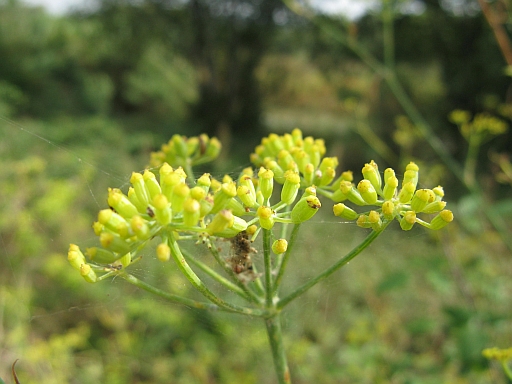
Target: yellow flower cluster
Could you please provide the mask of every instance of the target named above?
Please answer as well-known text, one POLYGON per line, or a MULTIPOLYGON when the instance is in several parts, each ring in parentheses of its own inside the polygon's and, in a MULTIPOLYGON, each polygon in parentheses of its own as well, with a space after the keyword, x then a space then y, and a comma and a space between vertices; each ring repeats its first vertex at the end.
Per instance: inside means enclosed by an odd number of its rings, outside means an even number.
POLYGON ((189 165, 193 166, 209 162, 215 159, 219 155, 221 148, 221 143, 216 137, 210 138, 207 134, 202 134, 196 137, 188 138, 177 134, 172 136, 168 143, 163 144, 160 151, 151 153, 150 166, 156 168, 167 162, 167 163, 177 167, 180 166, 185 167, 189 165))
MULTIPOLYGON (((334 200, 334 215, 357 221, 359 226, 380 231, 389 220, 398 219, 403 230, 408 230, 417 222, 431 229, 439 229, 454 219, 452 213, 444 209, 443 192, 441 187, 430 189, 416 189, 418 181, 418 167, 413 163, 408 164, 400 190, 398 180, 393 169, 386 169, 382 178, 374 161, 366 164, 362 171, 364 179, 354 186, 352 172, 344 172, 336 179, 337 157, 324 157, 325 147, 323 140, 303 136, 300 130, 296 129, 282 136, 272 134, 263 139, 250 158, 259 169, 245 168, 236 180, 226 175, 220 182, 206 173, 193 182, 181 166, 174 168, 162 159, 171 159, 188 166, 217 156, 220 146, 215 138, 209 139, 206 135, 187 139, 176 134, 161 151, 153 155, 152 162, 158 165, 158 175, 148 170, 142 173, 133 173, 130 180, 131 186, 126 194, 118 189, 109 189, 108 198, 109 208, 101 210, 93 227, 101 246, 87 249, 88 262, 78 246, 71 244, 68 254, 69 263, 89 282, 97 281, 96 271, 106 271, 104 276, 128 266, 151 239, 160 238, 156 257, 162 261, 169 260, 172 251, 168 238, 204 240, 211 236, 231 238, 244 231, 256 236, 260 228, 270 230, 277 223, 300 224, 312 218, 322 206, 316 192, 334 200), (341 201, 348 201, 357 206, 375 205, 378 209, 359 214, 341 201), (418 213, 437 214, 429 224, 416 217, 418 213), (274 189, 274 180, 283 185, 274 189)), ((274 253, 284 253, 287 245, 282 241, 275 244, 274 253)))
POLYGON ((453 220, 452 211, 444 210, 446 202, 442 201, 444 194, 441 186, 431 189, 417 189, 419 170, 415 163, 407 165, 401 187, 393 169, 387 168, 382 177, 374 160, 362 168, 363 180, 354 186, 352 171, 345 171, 336 179, 336 169, 338 162, 337 157, 324 157, 325 151, 324 140, 304 137, 299 129, 294 129, 291 134, 278 135, 272 134, 264 138, 251 156, 251 161, 257 166, 261 165, 273 171, 275 180, 283 184, 283 191, 287 186, 291 172, 301 188, 314 187, 319 193, 338 203, 333 207, 334 215, 356 221, 359 226, 379 231, 385 223, 397 218, 403 230, 410 230, 416 222, 431 229, 440 229, 453 220), (376 205, 378 209, 363 213, 359 213, 342 203, 347 200, 357 206, 376 205), (437 214, 429 224, 417 217, 417 213, 437 214))
MULTIPOLYGON (((157 256, 159 260, 165 261, 169 259, 171 250, 166 241, 170 234, 175 234, 180 238, 204 239, 212 236, 230 238, 245 230, 253 234, 257 233, 257 227, 271 229, 276 222, 299 223, 310 219, 317 212, 321 205, 314 188, 309 188, 299 197, 300 179, 297 173, 290 170, 286 173, 283 188, 281 188, 278 201, 272 205, 271 200, 274 193, 274 175, 272 171, 262 167, 256 175, 250 167, 244 170, 236 181, 226 175, 222 181, 215 180, 208 174, 204 174, 191 185, 183 168, 174 168, 165 162, 158 170, 158 175, 148 170, 142 173, 133 173, 130 180, 131 186, 126 194, 118 189, 109 189, 108 196, 109 207, 100 211, 97 220, 93 225, 94 232, 99 238, 100 246, 86 249, 85 256, 77 245, 71 244, 68 254, 68 258, 73 267, 78 270, 88 282, 97 282, 95 271, 111 271, 127 267, 147 242, 156 237, 162 239, 157 249, 157 256), (284 208, 293 205, 292 209, 284 210, 284 208), (88 263, 86 257, 93 263, 88 263)), ((282 251, 283 245, 275 249, 282 251)))
POLYGON ((488 348, 483 350, 482 353, 483 356, 488 359, 492 359, 504 362, 511 360, 512 360, 512 348, 501 349, 496 347, 492 347, 494 348, 488 348))
POLYGON ((399 181, 393 169, 389 168, 385 170, 382 178, 376 162, 372 161, 363 167, 362 172, 364 178, 355 186, 352 182, 344 180, 340 181, 339 188, 333 195, 335 201, 347 200, 356 205, 360 206, 375 205, 380 208, 359 215, 351 208, 342 203, 334 205, 333 210, 335 215, 351 220, 357 219, 357 225, 366 228, 371 228, 377 231, 381 229, 384 223, 397 218, 403 230, 410 230, 416 222, 433 230, 440 229, 453 220, 453 215, 451 211, 445 210, 446 202, 442 201, 444 192, 441 186, 431 189, 417 189, 419 170, 418 166, 412 162, 407 165, 399 190, 399 181), (418 213, 437 214, 429 223, 417 218, 418 213))
POLYGON ((483 136, 489 135, 494 136, 506 133, 508 126, 506 122, 499 118, 483 113, 475 115, 471 122, 471 114, 467 111, 459 110, 455 110, 451 112, 449 117, 450 121, 459 126, 462 135, 468 140, 474 135, 483 136))

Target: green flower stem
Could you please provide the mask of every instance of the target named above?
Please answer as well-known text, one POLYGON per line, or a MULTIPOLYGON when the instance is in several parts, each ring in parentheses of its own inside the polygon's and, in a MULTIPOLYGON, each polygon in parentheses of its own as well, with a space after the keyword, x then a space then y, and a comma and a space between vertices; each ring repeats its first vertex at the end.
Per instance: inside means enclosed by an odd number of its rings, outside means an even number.
POLYGON ((511 381, 512 379, 512 371, 509 366, 508 363, 508 361, 504 360, 502 360, 501 363, 504 371, 507 376, 511 381))
POLYGON ((208 299, 218 306, 228 309, 232 311, 247 315, 254 315, 254 309, 242 307, 226 302, 217 296, 205 286, 201 279, 200 279, 190 267, 184 257, 175 238, 174 234, 171 233, 168 239, 169 246, 171 250, 171 254, 177 265, 180 270, 194 287, 195 288, 208 299))
POLYGON ((274 316, 266 319, 265 321, 268 337, 272 352, 276 372, 279 384, 291 384, 291 379, 286 357, 282 335, 280 315, 278 314, 274 316))
POLYGON ((252 297, 248 295, 247 291, 245 291, 241 288, 219 274, 202 262, 193 257, 188 251, 182 250, 182 254, 186 257, 187 261, 200 269, 213 279, 225 287, 248 301, 253 301, 252 297))
POLYGON ((478 134, 470 134, 468 142, 468 150, 464 165, 464 179, 465 183, 469 186, 474 187, 475 183, 475 177, 478 152, 481 142, 480 138, 478 134))
POLYGON ((273 299, 274 295, 273 294, 272 269, 271 254, 270 256, 271 250, 271 230, 263 229, 263 243, 265 274, 265 289, 266 303, 267 307, 271 307, 273 304, 273 299))
MULTIPOLYGON (((219 253, 217 248, 215 246, 211 245, 209 249, 211 253, 214 257, 217 262, 231 278, 247 295, 251 297, 251 301, 257 303, 261 303, 261 297, 256 293, 248 287, 248 286, 238 279, 236 275, 223 259, 219 253)), ((260 285, 259 286, 259 292, 262 297, 264 292, 261 286, 261 281, 259 281, 260 285)))
POLYGON ((170 302, 183 305, 188 307, 205 310, 213 311, 217 311, 238 312, 229 309, 220 307, 217 305, 205 302, 200 302, 166 292, 147 283, 126 272, 121 272, 123 273, 118 273, 118 276, 124 279, 131 284, 136 286, 146 291, 162 298, 170 302))
POLYGON ((310 280, 298 288, 293 292, 287 296, 279 300, 277 307, 278 311, 282 308, 315 285, 329 276, 345 265, 365 249, 381 234, 389 223, 385 223, 380 232, 373 231, 355 248, 337 262, 320 274, 310 280))
POLYGON ((274 294, 276 294, 282 281, 286 267, 293 249, 294 245, 296 241, 300 226, 300 224, 295 224, 293 227, 289 242, 288 241, 288 246, 286 251, 278 266, 278 270, 276 278, 274 282, 273 289, 274 294))

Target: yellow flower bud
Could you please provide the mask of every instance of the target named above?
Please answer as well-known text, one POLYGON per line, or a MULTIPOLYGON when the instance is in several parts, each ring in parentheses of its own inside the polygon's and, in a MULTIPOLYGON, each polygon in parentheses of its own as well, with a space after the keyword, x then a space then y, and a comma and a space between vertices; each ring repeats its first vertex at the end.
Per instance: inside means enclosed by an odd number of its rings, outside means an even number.
POLYGON ((440 186, 436 186, 438 187, 433 188, 433 193, 434 191, 436 201, 441 201, 444 196, 444 191, 442 187, 440 186))
POLYGON ((133 172, 131 178, 130 177, 130 182, 132 185, 135 192, 135 194, 139 202, 146 208, 149 202, 149 196, 145 186, 143 176, 139 173, 133 172))
POLYGON ((384 185, 383 192, 383 196, 385 200, 389 200, 393 198, 395 196, 399 182, 397 178, 393 175, 390 175, 386 180, 384 185))
POLYGON ((291 155, 289 151, 285 150, 282 150, 278 153, 277 157, 277 161, 279 165, 283 170, 287 170, 290 169, 290 164, 296 164, 291 155))
POLYGON ((226 182, 222 184, 220 189, 215 193, 214 198, 214 204, 211 213, 216 213, 225 208, 230 200, 237 195, 236 188, 236 183, 232 182, 226 182))
POLYGON ((166 243, 161 243, 157 246, 156 251, 157 258, 162 262, 165 262, 169 260, 171 255, 171 250, 168 244, 166 243))
POLYGON ((222 146, 220 142, 216 137, 212 137, 209 141, 206 149, 205 156, 208 160, 212 160, 217 158, 220 153, 222 146))
POLYGON ((170 223, 172 219, 172 215, 171 206, 168 201, 165 195, 159 194, 154 197, 153 202, 155 216, 158 222, 162 225, 166 225, 170 223))
POLYGON ((272 245, 272 251, 276 254, 281 254, 286 252, 288 245, 288 243, 286 239, 277 239, 279 240, 275 240, 272 245))
POLYGON ((401 203, 404 204, 408 203, 412 199, 415 189, 415 185, 411 182, 409 182, 402 186, 402 188, 399 193, 398 198, 401 203))
POLYGON ((318 186, 324 186, 328 185, 333 181, 336 174, 335 169, 331 167, 327 167, 323 172, 321 177, 318 183, 318 186))
POLYGON ((133 187, 130 187, 128 191, 128 192, 127 196, 130 202, 136 207, 138 212, 141 213, 145 213, 147 209, 147 206, 140 202, 137 196, 133 187))
POLYGON ((190 189, 190 197, 198 201, 199 201, 205 198, 207 194, 207 191, 201 187, 200 186, 196 186, 190 189))
POLYGON ((132 217, 130 222, 130 226, 132 230, 140 240, 145 240, 149 238, 151 234, 148 226, 147 221, 140 216, 138 215, 137 215, 132 217))
POLYGON ((381 188, 382 182, 380 174, 378 170, 378 166, 372 159, 371 162, 366 164, 365 165, 362 170, 363 177, 367 180, 369 180, 372 185, 377 192, 381 192, 381 188))
POLYGON ((82 264, 80 268, 80 273, 83 278, 84 278, 86 282, 93 283, 97 282, 97 276, 95 272, 91 267, 89 264, 82 264))
POLYGON ((443 210, 437 215, 433 218, 430 224, 430 229, 437 230, 438 230, 444 227, 448 224, 453 221, 454 217, 453 213, 449 210, 443 210))
POLYGON ((274 173, 274 178, 278 183, 283 184, 285 179, 284 174, 285 173, 283 169, 279 166, 277 162, 273 160, 272 160, 265 163, 265 167, 270 170, 274 173))
POLYGON ((108 228, 122 237, 127 237, 129 233, 128 232, 128 225, 126 221, 123 217, 109 209, 104 209, 99 212, 98 217, 98 222, 108 228))
POLYGON ((377 211, 372 210, 372 211, 369 212, 368 217, 368 221, 371 225, 371 226, 374 231, 378 231, 381 230, 382 226, 382 223, 380 215, 377 211))
POLYGON ((246 207, 254 207, 256 204, 256 193, 254 193, 254 195, 250 193, 250 189, 246 186, 242 185, 237 188, 237 195, 238 197, 246 207))
POLYGON ((285 173, 285 181, 283 187, 281 191, 281 199, 284 203, 289 205, 293 203, 296 198, 300 185, 300 177, 298 173, 290 170, 285 173))
POLYGON ((387 180, 391 177, 395 177, 396 179, 395 171, 391 168, 387 168, 384 172, 384 174, 383 179, 386 184, 387 180))
POLYGON ((133 216, 138 214, 138 211, 135 205, 118 189, 114 188, 115 189, 109 188, 108 191, 108 204, 118 213, 125 218, 130 218, 133 216))
POLYGON ((340 189, 342 193, 346 196, 348 200, 357 205, 362 206, 367 205, 367 204, 360 194, 358 190, 354 187, 352 183, 348 181, 342 180, 340 183, 340 189))
POLYGON ((211 185, 211 177, 209 173, 205 173, 198 179, 196 184, 198 188, 199 187, 200 187, 205 190, 206 193, 208 193, 211 185))
POLYGON ((258 229, 258 228, 255 224, 251 225, 247 227, 246 231, 249 237, 250 236, 251 236, 255 234, 258 229))
POLYGON ((174 171, 172 167, 166 162, 164 162, 161 167, 160 166, 159 173, 160 178, 161 180, 164 176, 172 174, 174 171))
POLYGON ((143 175, 144 183, 149 196, 149 199, 152 200, 156 195, 161 193, 161 189, 159 184, 156 179, 156 177, 153 173, 146 169, 143 175))
POLYGON ((223 231, 234 224, 234 217, 231 211, 227 210, 220 210, 214 217, 210 223, 206 226, 206 232, 211 235, 215 235, 215 234, 223 231))
POLYGON ((396 215, 395 209, 395 205, 392 201, 388 200, 382 204, 382 211, 384 218, 388 220, 392 220, 396 215))
POLYGON ((225 229, 221 231, 215 233, 215 236, 226 238, 231 238, 235 236, 239 233, 247 229, 247 222, 243 219, 237 216, 233 216, 233 221, 231 225, 230 225, 225 229))
POLYGON ((199 202, 192 198, 187 198, 183 205, 183 224, 186 226, 196 226, 199 220, 200 216, 200 210, 201 206, 199 202))
POLYGON ((363 214, 359 216, 356 222, 357 225, 362 228, 371 228, 372 226, 368 219, 368 216, 364 214, 363 214))
POLYGON ((181 175, 175 171, 174 173, 164 175, 160 180, 161 184, 161 189, 162 193, 166 196, 168 200, 171 200, 173 195, 173 191, 176 186, 184 183, 184 181, 181 175))
POLYGON ((77 245, 73 244, 70 244, 68 254, 68 260, 72 267, 77 270, 80 270, 81 265, 86 263, 85 257, 77 245))
POLYGON ((185 200, 189 197, 190 193, 190 188, 184 183, 182 183, 177 185, 173 188, 173 192, 170 201, 171 207, 174 214, 176 214, 182 211, 185 200))
POLYGON ((358 218, 359 214, 349 207, 342 203, 338 203, 333 206, 333 212, 335 216, 345 218, 349 220, 354 220, 358 218))
POLYGON ((102 264, 109 264, 114 262, 120 258, 120 256, 115 254, 107 249, 95 247, 91 247, 86 249, 86 253, 90 260, 102 264))
POLYGON ((300 199, 295 205, 292 210, 291 215, 291 219, 293 223, 298 224, 308 220, 312 218, 317 212, 321 205, 320 201, 317 197, 313 195, 309 195, 300 199))
POLYGON ((124 255, 130 251, 130 245, 124 240, 119 236, 109 232, 102 232, 99 237, 100 242, 103 247, 108 249, 114 252, 124 255))
POLYGON ((357 189, 359 192, 361 196, 367 204, 371 204, 371 205, 376 203, 378 198, 377 193, 374 187, 370 181, 366 179, 362 179, 358 184, 357 189))
POLYGON ((428 204, 423 208, 422 212, 425 213, 430 214, 438 212, 444 209, 445 208, 447 203, 443 201, 435 201, 433 202, 428 204))
POLYGON ((404 215, 400 221, 400 225, 403 231, 404 230, 411 230, 416 221, 416 213, 413 211, 406 211, 404 215))
POLYGON ((422 212, 423 210, 427 205, 429 203, 433 202, 435 198, 434 192, 432 190, 426 189, 421 189, 416 191, 411 201, 411 209, 415 211, 416 212, 422 212))
POLYGON ((261 167, 258 173, 259 181, 259 188, 264 198, 266 199, 270 198, 273 192, 273 185, 274 175, 273 171, 261 167))
POLYGON ((259 218, 260 226, 265 229, 270 229, 274 226, 274 221, 273 212, 271 208, 266 206, 259 206, 257 212, 257 217, 259 218))

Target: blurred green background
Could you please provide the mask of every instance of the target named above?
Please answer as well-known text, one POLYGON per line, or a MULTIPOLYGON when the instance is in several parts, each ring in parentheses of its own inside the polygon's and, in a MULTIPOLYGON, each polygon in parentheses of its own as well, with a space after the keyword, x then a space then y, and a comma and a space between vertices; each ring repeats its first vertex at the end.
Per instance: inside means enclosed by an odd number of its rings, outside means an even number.
MULTIPOLYGON (((510 121, 512 89, 504 51, 476 1, 385 1, 375 4, 358 20, 321 12, 322 6, 306 16, 292 12, 281 1, 177 0, 99 0, 91 10, 56 16, 13 0, 0 0, 0 345, 0 377, 9 384, 11 364, 19 358, 16 368, 21 383, 274 383, 276 377, 261 321, 224 314, 209 314, 169 305, 116 280, 89 285, 66 262, 68 243, 90 244, 96 239, 90 227, 99 209, 106 207, 107 186, 126 189, 131 171, 145 168, 151 152, 176 133, 190 136, 204 132, 219 137, 225 146, 220 159, 208 170, 214 174, 239 171, 250 163, 247 156, 262 136, 299 127, 308 135, 326 138, 330 155, 340 156, 340 170, 352 169, 357 176, 363 164, 373 158, 382 169, 391 166, 399 170, 412 159, 421 166, 420 182, 429 188, 442 183, 457 221, 443 231, 432 234, 418 227, 407 233, 392 228, 357 259, 288 308, 283 323, 293 383, 507 383, 499 366, 481 357, 483 347, 512 347, 512 202, 510 161, 512 134, 489 135, 478 145, 472 182, 456 172, 434 151, 382 72, 371 63, 375 58, 393 68, 402 87, 454 164, 465 164, 469 144, 447 116, 457 108, 510 121)), ((366 231, 332 217, 327 210, 305 226, 287 278, 288 287, 299 284, 341 256, 361 239, 366 231)), ((150 253, 137 272, 138 276, 185 295, 189 287, 171 264, 161 266, 150 253)), ((510 35, 510 1, 485 2, 499 19, 506 38, 510 35)))

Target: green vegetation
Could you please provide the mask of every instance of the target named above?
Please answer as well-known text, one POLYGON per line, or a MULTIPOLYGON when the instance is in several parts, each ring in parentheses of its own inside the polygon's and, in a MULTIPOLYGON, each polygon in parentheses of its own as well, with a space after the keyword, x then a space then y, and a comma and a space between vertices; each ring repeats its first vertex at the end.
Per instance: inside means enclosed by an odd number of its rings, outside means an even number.
MULTIPOLYGON (((106 203, 108 185, 127 190, 131 171, 145 168, 149 153, 176 133, 192 136, 204 131, 220 138, 225 146, 212 174, 231 172, 234 178, 248 162, 247 154, 267 132, 282 133, 300 125, 306 136, 326 137, 328 156, 339 156, 341 169, 352 169, 356 173, 371 157, 384 168, 402 169, 410 160, 420 165, 422 187, 443 184, 456 220, 444 230, 433 233, 417 227, 404 235, 395 222, 361 256, 287 306, 283 316, 284 343, 294 383, 434 383, 445 382, 470 383, 507 382, 504 355, 481 354, 486 347, 505 351, 512 346, 511 314, 511 201, 510 130, 495 130, 510 123, 506 59, 482 13, 463 7, 460 14, 428 1, 422 14, 406 14, 398 7, 375 10, 356 22, 318 15, 291 5, 294 13, 279 2, 261 2, 268 7, 260 19, 210 8, 201 0, 174 7, 150 0, 131 5, 122 1, 104 1, 95 12, 58 17, 5 0, 0 2, 0 263, 0 376, 6 384, 13 382, 12 363, 20 383, 169 383, 276 383, 265 331, 258 320, 224 313, 206 313, 157 300, 117 278, 90 285, 69 267, 65 253, 69 243, 80 240, 83 247, 94 245, 89 226, 106 203)), ((281 288, 287 293, 337 261, 365 237, 364 230, 322 211, 303 224, 281 288)), ((181 295, 201 299, 171 263, 148 262, 133 266, 135 277, 181 295)), ((263 266, 263 251, 260 247, 254 263, 263 266)), ((230 244, 217 243, 226 257, 230 244)), ((144 257, 153 258, 156 250, 148 250, 144 257)))

